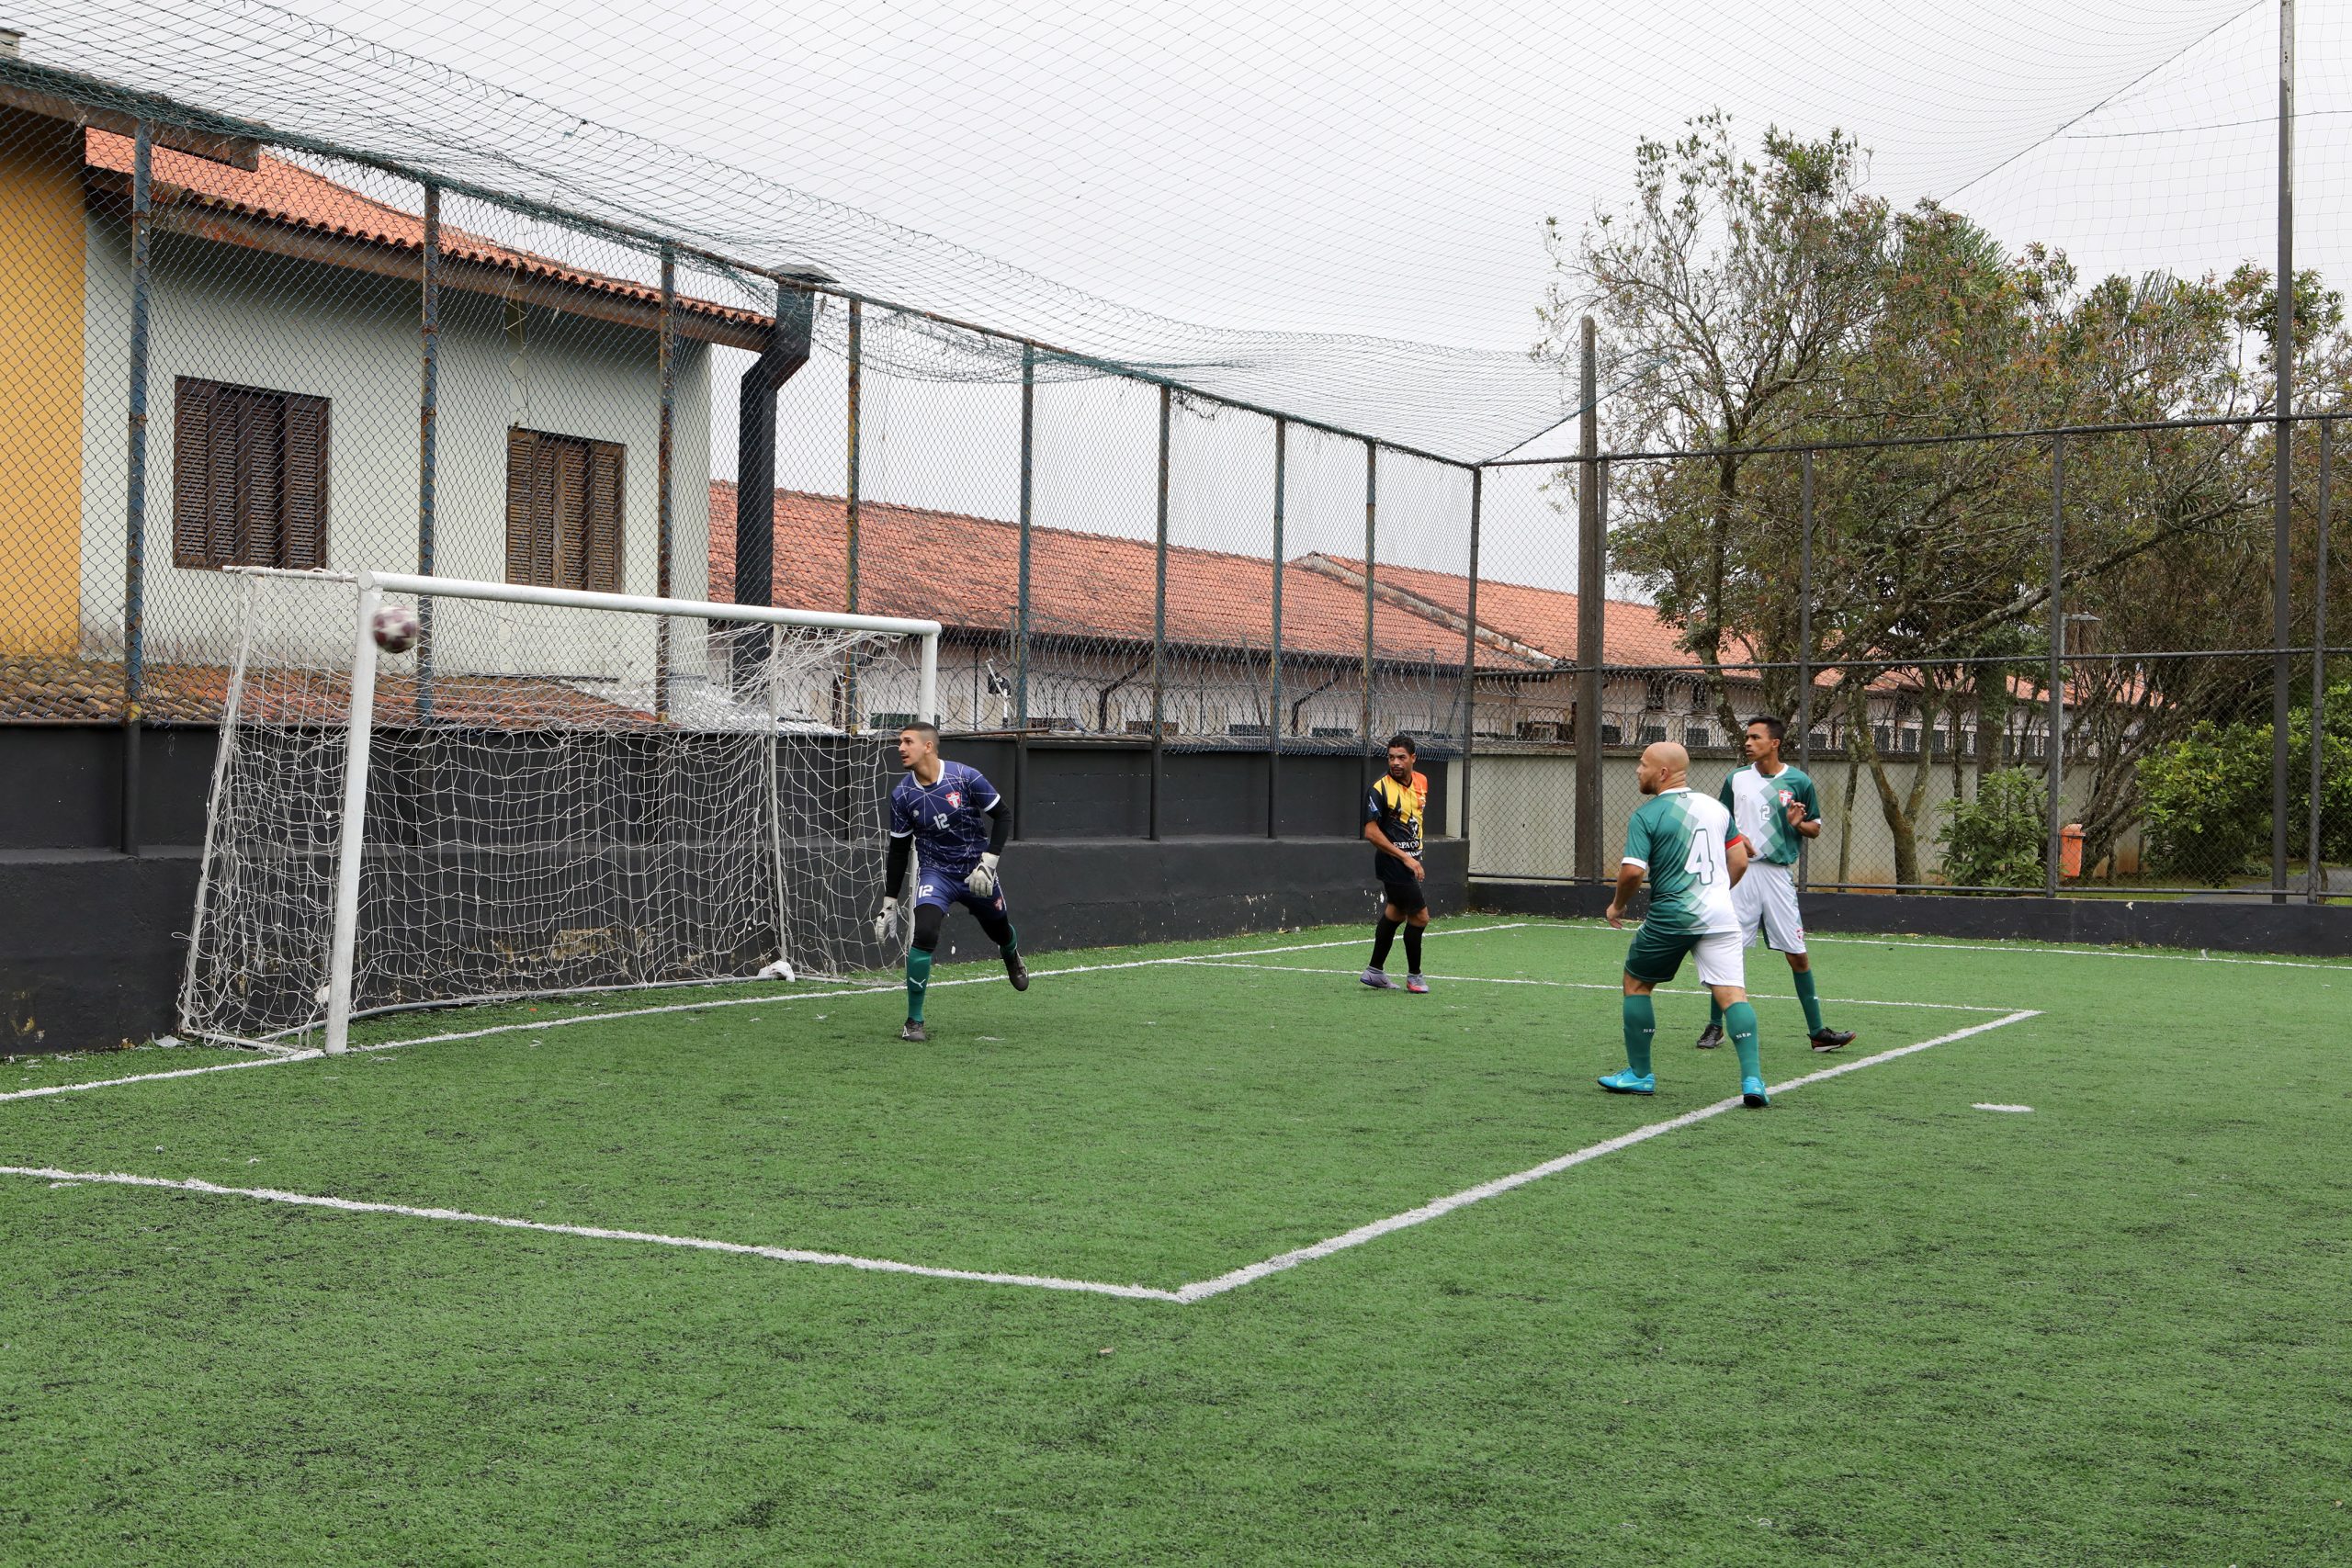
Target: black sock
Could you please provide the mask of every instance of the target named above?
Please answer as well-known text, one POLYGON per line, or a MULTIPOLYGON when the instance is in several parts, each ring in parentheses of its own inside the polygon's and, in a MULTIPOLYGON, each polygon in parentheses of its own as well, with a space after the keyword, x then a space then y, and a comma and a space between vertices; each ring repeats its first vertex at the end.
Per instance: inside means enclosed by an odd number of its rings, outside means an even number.
POLYGON ((1400 923, 1384 916, 1377 922, 1370 967, 1377 970, 1384 968, 1400 923))
POLYGON ((1416 925, 1409 925, 1405 928, 1404 939, 1409 974, 1417 975, 1421 972, 1421 959, 1422 941, 1425 928, 1416 925))

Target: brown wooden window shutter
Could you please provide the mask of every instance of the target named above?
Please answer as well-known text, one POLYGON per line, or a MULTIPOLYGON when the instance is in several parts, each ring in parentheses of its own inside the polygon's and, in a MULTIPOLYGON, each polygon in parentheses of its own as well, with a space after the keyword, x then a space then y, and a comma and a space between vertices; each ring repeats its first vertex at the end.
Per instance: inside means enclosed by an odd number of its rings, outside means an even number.
POLYGON ((622 582, 624 450, 621 445, 517 428, 509 431, 506 570, 509 582, 618 592, 622 582))
POLYGON ((328 561, 329 475, 329 405, 326 398, 289 393, 284 400, 284 475, 281 507, 280 564, 290 570, 324 570, 328 561))
POLYGON ((329 400, 322 397, 231 385, 195 377, 175 380, 173 460, 173 561, 178 567, 201 569, 244 565, 310 570, 326 566, 329 400))
POLYGON ((173 515, 173 560, 175 567, 199 569, 217 564, 209 545, 212 407, 220 389, 217 382, 184 377, 176 379, 174 437, 173 515))
POLYGON ((583 553, 586 567, 584 586, 595 592, 619 592, 622 585, 623 448, 618 444, 597 442, 590 445, 585 547, 583 553))

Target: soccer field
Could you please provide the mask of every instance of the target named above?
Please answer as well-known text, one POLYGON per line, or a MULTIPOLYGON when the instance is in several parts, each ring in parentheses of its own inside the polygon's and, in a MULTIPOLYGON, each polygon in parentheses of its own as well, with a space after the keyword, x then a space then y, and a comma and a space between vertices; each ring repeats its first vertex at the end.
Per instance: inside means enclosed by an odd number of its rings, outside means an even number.
POLYGON ((1861 1037, 1835 1057, 1810 1054, 1778 958, 1750 954, 1773 1107, 1741 1111, 1732 1052, 1690 1049, 1708 1010, 1689 976, 1660 993, 1657 1097, 1604 1096, 1593 1077, 1622 1065, 1616 975, 1626 938, 1597 924, 1468 917, 1432 927, 1427 998, 1359 987, 1363 934, 1339 929, 1042 959, 1024 996, 990 963, 939 970, 928 1046, 899 1043, 895 984, 748 987, 375 1021, 335 1059, 159 1049, 0 1066, 0 1403, 13 1443, 0 1494, 0 1559, 9 1562, 847 1562, 2309 1563, 2352 1559, 2352 1078, 2344 1069, 2352 964, 1860 938, 1821 938, 1815 958, 1829 1021, 1861 1037))

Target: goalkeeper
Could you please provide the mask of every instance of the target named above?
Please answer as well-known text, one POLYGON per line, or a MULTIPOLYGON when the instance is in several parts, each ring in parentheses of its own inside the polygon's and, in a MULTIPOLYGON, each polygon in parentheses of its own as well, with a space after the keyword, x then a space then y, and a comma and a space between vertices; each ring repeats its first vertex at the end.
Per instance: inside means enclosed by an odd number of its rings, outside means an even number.
POLYGON ((924 1001, 939 936, 950 906, 959 903, 970 909, 989 939, 997 942, 1012 987, 1025 992, 1028 981, 996 870, 1010 830, 1010 814, 997 790, 975 768, 941 759, 937 726, 921 720, 902 727, 896 742, 906 775, 891 791, 885 900, 873 923, 876 941, 888 943, 898 932, 910 844, 919 852, 910 946, 906 960, 907 1016, 900 1039, 925 1042, 924 1001))

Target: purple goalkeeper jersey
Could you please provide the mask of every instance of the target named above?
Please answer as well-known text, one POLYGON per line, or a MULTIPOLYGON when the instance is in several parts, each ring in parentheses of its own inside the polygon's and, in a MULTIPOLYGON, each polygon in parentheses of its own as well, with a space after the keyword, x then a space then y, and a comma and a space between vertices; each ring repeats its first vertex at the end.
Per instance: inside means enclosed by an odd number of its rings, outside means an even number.
POLYGON ((959 762, 944 760, 939 779, 927 788, 910 772, 891 790, 891 837, 913 839, 921 866, 961 880, 978 864, 990 840, 990 824, 986 813, 999 803, 999 793, 978 771, 959 762))

